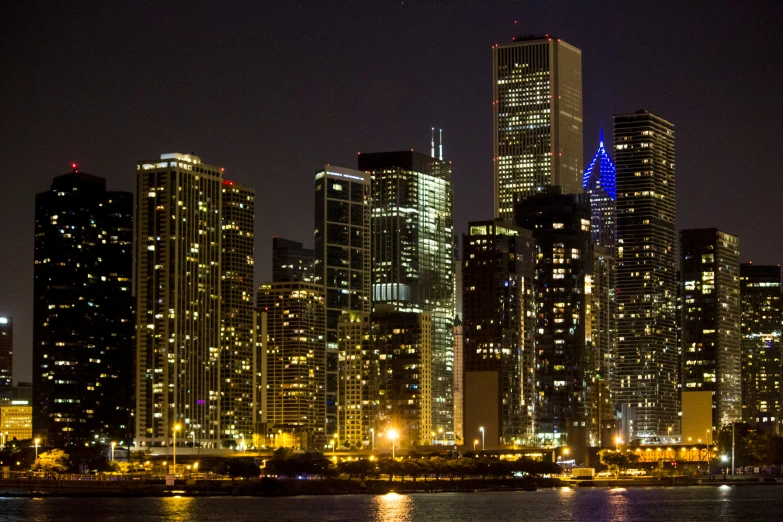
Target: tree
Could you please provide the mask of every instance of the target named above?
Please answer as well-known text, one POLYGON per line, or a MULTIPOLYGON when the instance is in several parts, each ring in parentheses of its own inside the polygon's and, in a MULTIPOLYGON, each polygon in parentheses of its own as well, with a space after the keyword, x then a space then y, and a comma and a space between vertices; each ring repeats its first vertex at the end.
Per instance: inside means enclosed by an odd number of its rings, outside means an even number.
POLYGON ((615 473, 615 479, 621 471, 629 468, 631 464, 638 462, 640 457, 636 454, 629 451, 616 451, 606 449, 608 450, 601 450, 599 453, 600 462, 610 470, 615 473))
POLYGON ((235 459, 228 462, 226 466, 226 472, 232 479, 236 477, 241 477, 245 478, 256 477, 260 476, 260 468, 255 462, 239 459, 235 459))
POLYGON ((31 468, 36 471, 43 471, 47 473, 60 473, 64 471, 68 468, 68 463, 69 455, 65 454, 63 450, 57 449, 53 449, 40 455, 31 468))

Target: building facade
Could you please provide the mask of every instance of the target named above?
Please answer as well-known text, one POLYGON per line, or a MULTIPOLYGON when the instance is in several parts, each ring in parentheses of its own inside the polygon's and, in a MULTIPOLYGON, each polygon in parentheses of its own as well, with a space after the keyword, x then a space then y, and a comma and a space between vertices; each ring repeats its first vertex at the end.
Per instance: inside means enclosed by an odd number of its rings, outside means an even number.
POLYGON ((0 435, 1 447, 14 441, 25 441, 33 439, 33 407, 26 401, 4 401, 0 400, 0 435))
POLYGON ((0 388, 4 388, 12 386, 13 368, 13 318, 9 316, 0 316, 0 388))
POLYGON ((140 162, 137 166, 136 293, 137 305, 136 356, 136 446, 167 446, 173 443, 174 431, 178 430, 183 441, 192 438, 196 447, 215 448, 221 445, 220 411, 221 293, 222 230, 221 205, 223 180, 221 168, 205 164, 196 156, 177 153, 161 154, 160 160, 140 162))
POLYGON ((99 440, 129 440, 131 435, 130 412, 132 397, 132 341, 134 320, 131 281, 133 266, 133 197, 131 193, 107 191, 105 179, 78 172, 74 164, 73 172, 54 178, 50 190, 36 195, 35 225, 33 339, 33 367, 35 416, 34 431, 47 444, 61 446, 99 440))
POLYGON ((755 426, 772 426, 774 431, 779 433, 783 418, 783 392, 781 388, 783 377, 783 352, 781 346, 781 324, 783 320, 781 313, 781 270, 779 265, 766 266, 744 263, 740 265, 741 352, 742 410, 742 420, 755 426))
POLYGON ((479 435, 479 428, 484 426, 492 448, 532 440, 535 428, 535 345, 533 341, 535 318, 534 298, 535 248, 531 231, 516 227, 506 220, 469 222, 469 234, 463 236, 463 353, 465 384, 464 424, 466 443, 479 435), (490 410, 472 398, 490 391, 487 397, 498 401, 490 410), (487 411, 496 411, 497 418, 488 418, 487 411), (497 383, 498 390, 491 389, 487 382, 497 383), (470 406, 478 403, 478 410, 470 406))
POLYGON ((454 354, 453 326, 455 313, 454 288, 453 221, 453 193, 450 162, 437 159, 412 151, 359 154, 358 168, 372 175, 372 304, 390 304, 399 312, 425 312, 430 314, 433 326, 432 367, 432 428, 437 433, 442 431, 446 441, 454 441, 453 413, 453 376, 454 354))
POLYGON ((327 437, 338 433, 338 421, 339 367, 338 325, 344 312, 369 314, 371 305, 370 290, 371 279, 370 266, 370 175, 361 171, 328 165, 315 174, 315 256, 313 272, 314 282, 324 288, 326 311, 326 343, 327 364, 326 393, 327 437))
POLYGON ((583 152, 582 83, 581 50, 561 40, 547 35, 515 38, 513 42, 493 46, 493 107, 495 216, 512 220, 515 200, 540 193, 549 185, 562 186, 567 194, 582 192, 583 152))
POLYGON ((224 180, 222 186, 221 213, 222 242, 221 247, 221 326, 220 373, 220 427, 222 440, 251 440, 255 429, 254 423, 255 395, 254 387, 255 359, 257 335, 255 317, 253 274, 254 264, 254 218, 255 198, 253 190, 233 181, 224 180))
POLYGON ((465 444, 464 433, 464 356, 463 333, 463 326, 460 317, 461 313, 455 317, 454 332, 454 425, 455 445, 461 445, 465 444))
POLYGON ((304 248, 302 243, 274 236, 273 239, 273 257, 272 278, 273 282, 299 281, 308 282, 313 282, 313 273, 314 253, 313 249, 304 248))
POLYGON ((616 409, 631 408, 636 421, 627 437, 634 439, 646 439, 652 437, 668 437, 670 427, 675 434, 679 429, 678 381, 678 353, 676 327, 676 266, 674 128, 671 123, 643 109, 635 113, 614 116, 614 141, 617 176, 617 280, 618 346, 614 387, 616 409))

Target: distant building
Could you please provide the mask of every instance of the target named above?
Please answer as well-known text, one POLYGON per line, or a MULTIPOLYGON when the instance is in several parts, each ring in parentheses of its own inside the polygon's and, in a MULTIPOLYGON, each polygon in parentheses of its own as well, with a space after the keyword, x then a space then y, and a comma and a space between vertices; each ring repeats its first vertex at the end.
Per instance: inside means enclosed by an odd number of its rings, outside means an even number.
POLYGON ((273 257, 272 278, 273 282, 287 282, 294 281, 313 282, 313 273, 314 253, 313 249, 304 248, 302 243, 274 236, 273 239, 273 257))
POLYGON ((27 401, 15 400, 17 401, 6 401, 0 400, 0 441, 2 446, 15 440, 20 441, 29 440, 33 438, 33 406, 27 401))
POLYGON ((566 193, 582 193, 583 153, 582 89, 582 59, 580 50, 559 39, 545 35, 514 38, 512 42, 493 46, 493 108, 495 216, 512 220, 515 201, 543 192, 550 185, 562 186, 566 193))
POLYGON ((9 316, 0 316, 0 388, 12 386, 13 366, 13 318, 9 316))
POLYGON ((768 266, 743 263, 740 267, 741 350, 742 410, 742 420, 756 426, 772 426, 774 431, 779 432, 783 421, 783 399, 781 388, 783 377, 783 352, 781 342, 781 269, 779 265, 768 266))
POLYGON ((45 445, 62 446, 96 441, 129 440, 132 432, 130 414, 132 395, 132 344, 134 320, 131 280, 133 269, 133 196, 128 192, 107 191, 105 179, 78 172, 74 164, 73 172, 54 178, 50 190, 36 195, 35 222, 33 337, 33 367, 35 416, 34 431, 45 445))
POLYGON ((646 110, 634 113, 614 116, 614 141, 617 176, 617 290, 618 342, 614 388, 616 410, 635 409, 635 423, 631 438, 640 439, 668 436, 670 427, 675 434, 679 430, 678 355, 676 325, 676 267, 674 125, 646 110))
POLYGON ((454 354, 453 325, 455 313, 454 289, 453 222, 453 192, 450 162, 434 158, 411 150, 405 151, 359 154, 358 168, 372 175, 372 297, 374 307, 381 303, 392 305, 397 312, 425 312, 430 313, 433 327, 432 400, 432 428, 435 433, 444 432, 444 439, 450 442, 454 440, 453 374, 454 354))
POLYGON ((480 434, 480 427, 485 429, 485 447, 495 448, 533 439, 535 426, 535 346, 533 340, 533 331, 535 323, 534 281, 535 271, 535 247, 532 233, 501 219, 490 221, 469 222, 469 234, 463 236, 463 296, 464 436, 466 445, 480 434))
POLYGON ((727 424, 740 421, 742 416, 741 399, 740 265, 739 238, 717 229, 691 229, 680 231, 680 245, 683 306, 681 376, 683 393, 687 391, 711 391, 713 398, 713 431, 727 424))
POLYGON ((220 414, 221 440, 240 441, 251 440, 255 429, 254 422, 255 401, 254 380, 256 341, 256 334, 253 274, 254 262, 254 191, 233 181, 224 180, 222 186, 221 212, 222 232, 221 259, 221 308, 220 391, 220 414))
POLYGON ((462 323, 459 315, 456 316, 454 327, 454 422, 455 444, 462 445, 466 443, 464 437, 464 361, 463 328, 462 323))
POLYGON ((264 370, 263 375, 266 398, 262 416, 264 440, 263 445, 277 447, 294 447, 322 449, 325 441, 326 419, 326 376, 325 305, 322 285, 306 282, 293 281, 260 284, 257 302, 259 314, 266 314, 267 338, 263 364, 264 370))

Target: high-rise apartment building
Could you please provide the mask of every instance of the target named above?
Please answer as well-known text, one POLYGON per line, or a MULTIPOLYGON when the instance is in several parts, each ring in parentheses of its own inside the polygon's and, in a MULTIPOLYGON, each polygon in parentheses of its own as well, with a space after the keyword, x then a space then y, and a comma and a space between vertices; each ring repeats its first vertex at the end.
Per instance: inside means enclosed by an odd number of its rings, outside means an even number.
POLYGON ((783 377, 783 352, 781 346, 781 324, 783 320, 781 313, 781 269, 779 265, 766 266, 743 262, 740 266, 741 353, 742 407, 742 420, 756 426, 777 426, 779 433, 783 417, 783 398, 781 384, 783 377))
POLYGON ((272 278, 273 282, 299 281, 312 282, 313 278, 313 270, 314 254, 313 249, 304 248, 302 243, 274 236, 273 239, 273 257, 272 278))
POLYGON ((562 186, 567 194, 582 192, 583 152, 582 88, 581 51, 561 40, 544 35, 515 38, 512 42, 493 46, 493 120, 494 142, 494 197, 495 216, 512 219, 515 200, 540 193, 549 185, 562 186))
POLYGON ((464 431, 466 444, 480 435, 480 428, 484 428, 485 448, 488 439, 490 448, 511 444, 520 440, 532 441, 535 425, 535 346, 533 339, 535 320, 534 296, 535 252, 534 240, 531 231, 519 228, 503 220, 469 222, 469 234, 463 236, 463 301, 464 431))
POLYGON ((670 427, 675 434, 679 430, 677 374, 678 358, 676 327, 676 266, 674 129, 671 123, 647 111, 643 111, 614 117, 614 141, 617 176, 617 280, 618 346, 614 387, 616 409, 633 409, 636 421, 628 436, 632 439, 668 436, 670 427))
POLYGON ((219 448, 221 440, 220 415, 221 310, 222 212, 223 176, 220 168, 205 164, 196 156, 169 152, 156 160, 141 162, 137 165, 136 291, 137 305, 136 355, 136 446, 167 446, 172 443, 175 429, 185 441, 192 440, 197 447, 219 448))
POLYGON ((33 369, 35 405, 34 431, 48 445, 82 444, 89 441, 130 440, 130 407, 132 399, 132 343, 134 320, 131 281, 133 269, 133 197, 131 193, 107 191, 105 179, 78 172, 74 164, 73 172, 54 178, 50 190, 36 195, 35 225, 33 339, 33 369))
POLYGON ((536 307, 535 341, 536 349, 536 391, 538 395, 537 413, 538 423, 537 435, 543 441, 583 448, 594 438, 596 427, 592 425, 596 380, 594 372, 596 349, 588 340, 589 311, 596 281, 592 278, 594 264, 590 222, 591 210, 588 195, 565 194, 560 187, 550 187, 545 193, 527 198, 516 205, 516 225, 532 231, 536 246, 536 307))
POLYGON ((220 372, 220 423, 222 440, 251 440, 255 429, 254 422, 255 397, 254 382, 256 342, 256 331, 253 277, 254 261, 254 191, 233 181, 224 180, 222 186, 221 215, 222 238, 221 251, 221 346, 219 362, 220 372))
POLYGON ((309 282, 291 281, 266 283, 259 286, 257 303, 259 313, 266 313, 267 338, 263 364, 266 394, 263 429, 265 440, 264 445, 322 449, 325 441, 326 417, 326 365, 325 318, 326 312, 323 286, 309 282))
POLYGON ((344 312, 369 314, 371 305, 370 296, 371 275, 370 270, 370 176, 365 172, 327 165, 315 175, 315 256, 313 274, 314 282, 324 288, 326 311, 326 349, 327 359, 326 394, 327 436, 338 433, 338 403, 339 383, 338 368, 340 357, 338 342, 338 325, 344 312))
POLYGON ((13 318, 9 316, 0 316, 0 388, 5 387, 10 387, 12 384, 13 368, 13 318))
POLYGON ((372 293, 373 305, 383 303, 392 305, 397 312, 428 312, 431 316, 433 330, 432 399, 432 427, 435 432, 443 431, 445 440, 454 441, 453 420, 453 325, 455 313, 454 290, 453 221, 453 195, 451 163, 411 151, 359 154, 358 168, 372 175, 372 293))
POLYGON ((741 354, 740 271, 739 238, 717 229, 690 229, 680 231, 680 265, 683 289, 682 348, 680 379, 682 391, 710 391, 713 395, 713 429, 741 420, 741 354))

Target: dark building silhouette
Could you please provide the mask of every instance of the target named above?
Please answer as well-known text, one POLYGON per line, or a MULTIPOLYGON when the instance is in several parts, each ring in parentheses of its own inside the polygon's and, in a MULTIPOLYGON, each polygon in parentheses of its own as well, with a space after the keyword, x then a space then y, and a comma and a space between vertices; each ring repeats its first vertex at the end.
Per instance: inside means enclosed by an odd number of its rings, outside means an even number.
POLYGON ((9 316, 0 316, 0 388, 12 387, 13 365, 13 318, 9 316))
POLYGON ((272 282, 291 282, 296 281, 309 282, 313 282, 313 271, 314 253, 313 249, 304 248, 302 243, 274 236, 273 239, 273 255, 272 282))
POLYGON ((74 164, 74 172, 54 178, 50 190, 36 195, 33 341, 34 383, 34 434, 44 438, 45 444, 59 445, 110 440, 130 442, 130 404, 133 393, 133 338, 134 324, 132 291, 133 197, 131 193, 107 191, 103 178, 77 172, 74 164))

